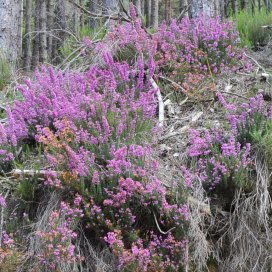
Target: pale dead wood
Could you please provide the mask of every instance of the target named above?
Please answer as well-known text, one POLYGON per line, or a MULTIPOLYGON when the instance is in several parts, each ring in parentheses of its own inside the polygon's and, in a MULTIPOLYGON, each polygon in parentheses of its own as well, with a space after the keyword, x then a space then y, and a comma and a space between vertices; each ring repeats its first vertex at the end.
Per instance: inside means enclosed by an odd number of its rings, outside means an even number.
POLYGON ((152 86, 156 91, 157 96, 159 105, 159 126, 162 127, 163 127, 164 122, 164 118, 165 106, 163 100, 163 98, 161 94, 160 89, 156 82, 155 82, 153 78, 152 79, 151 77, 150 82, 152 85, 152 86))

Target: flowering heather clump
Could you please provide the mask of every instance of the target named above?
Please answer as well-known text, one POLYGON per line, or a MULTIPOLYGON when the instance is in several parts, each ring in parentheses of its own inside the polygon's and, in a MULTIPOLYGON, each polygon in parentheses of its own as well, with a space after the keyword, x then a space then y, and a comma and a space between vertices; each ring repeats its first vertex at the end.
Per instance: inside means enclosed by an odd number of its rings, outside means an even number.
MULTIPOLYGON (((260 143, 267 138, 267 143, 271 142, 271 131, 272 131, 270 111, 267 111, 264 100, 262 95, 260 94, 250 99, 249 103, 244 103, 239 107, 228 103, 225 99, 222 94, 218 93, 219 100, 225 109, 227 114, 229 129, 214 129, 206 130, 202 133, 196 130, 192 130, 190 134, 190 146, 188 152, 190 157, 195 158, 197 169, 197 173, 201 180, 207 184, 210 189, 214 189, 219 185, 244 187, 250 184, 249 172, 254 169, 253 151, 256 146, 260 147, 260 143)), ((270 150, 267 145, 265 149, 270 150)))
POLYGON ((14 245, 14 241, 10 235, 5 231, 2 231, 2 240, 1 238, 2 244, 0 246, 0 265, 8 258, 14 254, 13 249, 14 245))
MULTIPOLYGON (((215 75, 228 73, 243 69, 250 72, 252 65, 246 60, 242 50, 239 48, 240 44, 239 35, 234 23, 230 21, 223 21, 220 17, 212 18, 207 18, 203 15, 198 18, 194 19, 183 18, 180 22, 173 20, 169 26, 165 23, 162 24, 154 35, 147 33, 142 26, 140 20, 136 18, 131 22, 122 24, 113 25, 109 34, 107 35, 106 40, 101 42, 97 48, 99 50, 106 50, 108 44, 114 44, 113 52, 118 59, 128 59, 137 56, 139 65, 149 64, 149 69, 156 70, 155 74, 169 77, 176 82, 181 83, 183 87, 189 94, 193 94, 200 84, 215 75)), ((210 85, 207 89, 212 89, 210 85)))
POLYGON ((4 197, 0 194, 0 206, 2 207, 6 207, 6 202, 4 197))
POLYGON ((223 131, 211 131, 207 130, 202 134, 196 130, 192 130, 190 134, 191 145, 189 149, 189 156, 196 159, 197 167, 197 174, 201 180, 207 185, 209 189, 215 189, 218 185, 227 187, 232 183, 236 186, 242 186, 247 182, 248 176, 248 172, 252 163, 250 156, 251 147, 249 143, 243 146, 236 140, 235 136, 231 135, 229 136, 227 132, 223 131))
POLYGON ((218 73, 223 73, 231 69, 237 69, 237 60, 242 58, 242 54, 240 50, 238 50, 239 42, 239 36, 232 21, 223 22, 219 17, 206 19, 205 16, 200 16, 199 18, 191 20, 186 18, 179 23, 173 20, 168 28, 164 23, 159 30, 157 38, 161 50, 160 54, 159 65, 164 66, 169 60, 172 64, 175 71, 178 66, 182 67, 183 63, 187 64, 188 72, 200 72, 217 74, 218 73))
MULTIPOLYGON (((4 125, 0 125, 0 157, 6 165, 14 158, 20 162, 26 149, 46 156, 46 179, 40 187, 59 191, 62 197, 61 208, 51 213, 47 228, 39 230, 36 234, 42 246, 37 260, 48 269, 57 269, 58 263, 63 261, 76 263, 79 259, 75 250, 76 224, 81 224, 88 237, 100 246, 109 246, 118 259, 118 269, 124 271, 181 271, 186 261, 185 252, 188 242, 186 238, 189 209, 186 199, 188 190, 193 187, 194 180, 198 176, 212 188, 223 180, 228 182, 234 179, 242 183, 246 180, 247 169, 251 164, 250 154, 251 148, 249 144, 240 144, 234 132, 229 134, 215 131, 208 131, 202 134, 194 130, 189 155, 197 160, 197 175, 190 173, 185 167, 181 168, 181 180, 173 182, 173 188, 166 188, 157 177, 158 164, 152 157, 151 135, 155 132, 156 92, 149 79, 164 75, 181 82, 187 81, 189 90, 213 74, 224 73, 237 68, 236 63, 243 57, 237 48, 239 42, 233 24, 220 22, 219 18, 206 20, 202 17, 197 20, 184 20, 180 23, 173 21, 169 27, 162 25, 156 34, 150 35, 142 28, 140 20, 136 18, 132 6, 131 15, 134 21, 121 25, 114 25, 105 39, 97 44, 84 37, 85 53, 102 51, 103 59, 99 65, 95 65, 85 72, 63 72, 44 67, 35 73, 35 79, 18 88, 22 96, 8 110, 8 122, 4 125), (109 52, 106 46, 110 43, 114 45, 109 52), (20 156, 18 150, 22 147, 20 156)), ((0 205, 5 206, 0 194, 0 205)))
MULTIPOLYGON (((54 270, 59 261, 77 261, 73 241, 75 234, 74 222, 84 221, 84 228, 97 243, 110 246, 118 258, 120 270, 135 265, 140 269, 162 269, 166 271, 181 268, 185 261, 184 256, 188 215, 188 205, 184 202, 187 185, 177 184, 174 193, 163 185, 156 176, 157 162, 152 159, 153 151, 150 144, 150 136, 155 126, 154 116, 156 109, 155 91, 145 76, 143 63, 139 60, 135 67, 125 62, 116 62, 109 53, 104 53, 104 68, 94 67, 84 73, 57 72, 51 68, 38 71, 33 82, 27 81, 25 86, 18 87, 24 99, 16 101, 9 111, 9 122, 3 129, 3 143, 10 143, 16 158, 16 149, 30 141, 29 147, 33 149, 40 145, 47 160, 46 180, 43 186, 59 190, 66 196, 63 200, 61 210, 53 212, 50 217, 48 229, 42 230, 37 233, 42 245, 42 252, 39 256, 39 261, 54 270), (111 233, 118 233, 119 241, 122 250, 115 250, 109 239, 111 233)), ((150 67, 147 77, 153 76, 152 67, 150 67)), ((8 147, 3 144, 3 150, 8 147)))
POLYGON ((177 241, 170 232, 165 239, 160 236, 155 235, 152 233, 150 234, 148 247, 143 247, 143 241, 140 239, 132 245, 131 249, 126 249, 122 241, 122 237, 119 231, 109 233, 105 239, 110 246, 114 252, 121 256, 118 268, 121 270, 126 267, 126 271, 138 271, 139 267, 143 271, 178 271, 184 261, 183 252, 188 242, 186 240, 182 241, 177 241), (164 255, 160 254, 164 251, 164 255))
POLYGON ((41 247, 42 253, 37 256, 42 265, 45 267, 56 270, 60 261, 64 261, 70 263, 78 261, 78 257, 75 252, 75 246, 72 241, 78 236, 74 230, 74 226, 79 219, 83 217, 82 209, 76 208, 72 208, 66 203, 62 202, 60 211, 53 211, 49 218, 49 229, 44 231, 39 231, 35 234, 41 239, 41 247))

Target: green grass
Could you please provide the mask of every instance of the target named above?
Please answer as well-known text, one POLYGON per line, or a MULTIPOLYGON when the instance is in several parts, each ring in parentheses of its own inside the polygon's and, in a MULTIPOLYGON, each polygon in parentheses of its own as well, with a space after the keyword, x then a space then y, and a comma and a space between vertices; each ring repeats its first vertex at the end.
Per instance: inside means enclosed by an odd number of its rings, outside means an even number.
POLYGON ((1 90, 10 82, 11 78, 11 72, 8 62, 5 60, 0 58, 0 90, 1 90))
POLYGON ((240 32, 240 36, 242 45, 247 46, 251 48, 256 48, 260 46, 266 45, 272 35, 272 31, 267 29, 262 28, 262 26, 272 25, 272 12, 268 12, 264 9, 257 11, 253 14, 251 10, 247 10, 241 11, 232 19, 236 21, 238 31, 240 32))

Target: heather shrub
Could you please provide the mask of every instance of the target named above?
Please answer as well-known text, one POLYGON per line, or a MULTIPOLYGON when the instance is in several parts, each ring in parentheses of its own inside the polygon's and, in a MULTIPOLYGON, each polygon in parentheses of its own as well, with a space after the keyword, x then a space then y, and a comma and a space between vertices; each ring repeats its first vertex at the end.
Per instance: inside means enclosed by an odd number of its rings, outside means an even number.
MULTIPOLYGON (((40 166, 47 168, 45 182, 36 185, 58 190, 63 194, 63 203, 67 203, 69 212, 54 211, 49 221, 49 228, 38 233, 42 253, 38 256, 41 263, 47 267, 52 266, 57 267, 59 261, 70 260, 74 262, 78 261, 74 248, 73 240, 76 232, 75 225, 68 222, 75 209, 83 212, 76 220, 78 224, 82 223, 85 232, 89 239, 102 246, 108 245, 119 259, 119 270, 142 269, 146 271, 179 271, 185 263, 184 252, 187 243, 186 239, 188 212, 186 201, 187 186, 182 180, 174 185, 173 190, 165 188, 156 176, 157 162, 152 158, 151 135, 156 132, 154 116, 156 109, 155 91, 147 78, 154 76, 151 67, 145 79, 144 68, 140 60, 136 65, 131 65, 126 62, 116 62, 109 53, 105 53, 103 67, 94 66, 84 73, 68 72, 64 73, 45 68, 36 72, 35 80, 19 87, 22 97, 8 111, 8 124, 1 127, 1 154, 3 163, 8 163, 14 158, 18 164, 25 154, 17 155, 16 150, 22 146, 22 152, 29 149, 37 154, 42 152, 47 159, 45 164, 40 166), (113 233, 118 233, 114 242, 110 239, 113 233)), ((30 183, 22 183, 20 191, 27 195, 30 183)), ((154 65, 150 60, 150 66, 154 65)))
POLYGON ((62 202, 60 210, 56 210, 51 213, 48 220, 49 226, 47 230, 41 230, 36 233, 36 235, 40 240, 40 247, 39 251, 42 252, 36 256, 35 256, 40 264, 40 266, 55 271, 58 269, 58 264, 60 261, 64 261, 68 263, 75 263, 80 261, 80 256, 76 253, 75 248, 73 241, 77 236, 76 232, 74 231, 78 221, 83 217, 83 213, 81 209, 77 208, 80 203, 78 201, 75 208, 70 207, 67 203, 62 202))
POLYGON ((203 15, 196 19, 192 20, 188 19, 184 19, 179 23, 173 20, 170 26, 168 28, 164 23, 158 31, 157 38, 158 45, 160 49, 159 62, 164 68, 165 66, 177 71, 181 68, 182 72, 198 72, 207 74, 212 73, 214 74, 227 72, 230 69, 237 69, 237 60, 242 59, 242 53, 239 49, 239 36, 232 21, 223 22, 219 17, 206 19, 203 15), (169 61, 170 65, 166 65, 169 61))
POLYGON ((219 191, 223 192, 232 188, 242 188, 250 191, 254 178, 250 175, 254 175, 255 168, 254 165, 254 155, 258 154, 265 157, 266 161, 271 165, 271 160, 270 156, 271 152, 271 113, 265 105, 265 102, 261 94, 250 99, 249 103, 244 103, 239 106, 236 106, 227 102, 222 94, 218 93, 219 102, 225 107, 228 123, 220 128, 205 130, 203 133, 193 129, 190 134, 190 146, 188 152, 189 156, 194 159, 196 173, 203 182, 207 189, 219 191))
POLYGON ((99 50, 105 50, 110 46, 115 58, 121 60, 126 59, 132 62, 136 60, 146 67, 152 67, 157 77, 162 75, 171 79, 180 84, 188 94, 195 94, 200 85, 205 85, 204 91, 209 92, 212 88, 214 76, 223 74, 239 70, 251 70, 251 64, 245 60, 242 50, 240 48, 239 34, 233 22, 229 21, 224 22, 219 17, 215 18, 206 18, 202 16, 194 20, 184 19, 180 22, 173 20, 168 27, 164 22, 156 32, 152 35, 143 28, 140 20, 134 17, 134 10, 132 6, 131 12, 133 21, 128 23, 113 25, 105 39, 97 48, 99 50), (152 66, 149 64, 154 61, 152 66))

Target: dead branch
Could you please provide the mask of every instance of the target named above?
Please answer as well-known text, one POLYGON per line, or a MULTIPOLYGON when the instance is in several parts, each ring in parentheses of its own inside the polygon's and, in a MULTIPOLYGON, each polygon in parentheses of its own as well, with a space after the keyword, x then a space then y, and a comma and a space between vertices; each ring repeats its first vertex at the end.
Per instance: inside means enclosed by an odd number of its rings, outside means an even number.
POLYGON ((252 57, 248 55, 245 53, 244 54, 245 56, 253 61, 258 67, 259 69, 260 67, 261 71, 262 69, 265 74, 266 72, 265 68, 260 65, 257 60, 256 60, 252 57))
POLYGON ((160 232, 160 233, 165 235, 171 232, 171 231, 175 229, 175 227, 173 227, 167 231, 166 232, 162 231, 159 225, 156 217, 153 211, 153 214, 155 221, 157 227, 160 232))
POLYGON ((118 13, 117 12, 114 16, 110 14, 101 14, 93 13, 88 10, 82 6, 72 0, 67 0, 70 2, 76 7, 78 8, 85 13, 90 16, 94 18, 107 18, 113 20, 117 20, 117 21, 121 20, 123 21, 130 22, 132 21, 118 13))
POLYGON ((7 173, 11 175, 12 178, 19 179, 23 177, 31 178, 35 176, 39 177, 40 178, 46 178, 46 175, 51 174, 59 176, 63 173, 61 171, 45 170, 28 170, 14 169, 9 173, 7 173))
POLYGON ((179 84, 172 80, 163 76, 159 76, 159 78, 163 79, 169 82, 174 86, 178 88, 186 95, 187 95, 187 93, 185 89, 179 84))
POLYGON ((157 84, 152 77, 150 80, 150 82, 152 85, 152 86, 156 91, 157 96, 159 104, 159 126, 162 127, 163 127, 164 119, 164 115, 165 107, 162 96, 160 90, 159 86, 157 84))

